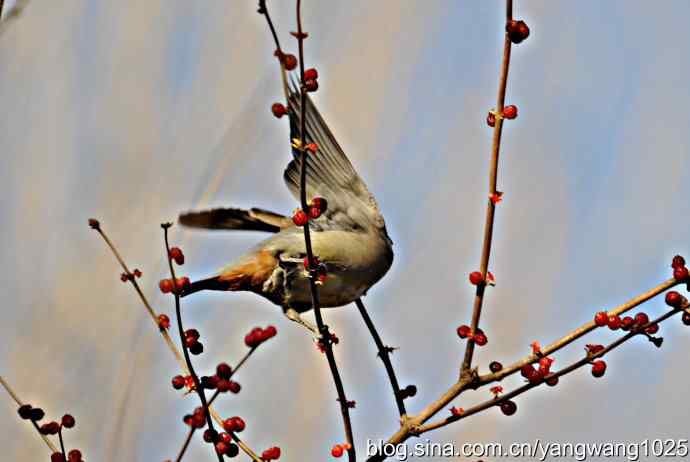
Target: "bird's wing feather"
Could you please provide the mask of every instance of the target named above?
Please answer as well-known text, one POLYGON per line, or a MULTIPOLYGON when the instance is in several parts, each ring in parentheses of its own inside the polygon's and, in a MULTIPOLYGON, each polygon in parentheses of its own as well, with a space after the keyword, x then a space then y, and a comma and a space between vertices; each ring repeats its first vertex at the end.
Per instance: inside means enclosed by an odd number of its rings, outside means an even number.
POLYGON ((291 219, 279 214, 269 211, 257 208, 253 208, 248 210, 231 208, 217 208, 207 210, 184 213, 179 216, 179 221, 182 225, 196 228, 220 230, 247 230, 271 232, 278 232, 282 229, 292 225, 291 219))
MULTIPOLYGON (((306 184, 308 198, 319 196, 324 197, 328 203, 328 209, 323 217, 313 222, 316 228, 332 228, 361 229, 371 227, 384 228, 385 224, 374 198, 355 170, 312 101, 308 96, 306 99, 305 144, 316 143, 319 150, 314 154, 308 154, 306 184)), ((300 139, 301 98, 295 82, 292 80, 289 92, 290 139, 300 139)), ((299 200, 301 162, 299 149, 293 149, 293 159, 288 165, 284 173, 285 182, 294 196, 299 200)))

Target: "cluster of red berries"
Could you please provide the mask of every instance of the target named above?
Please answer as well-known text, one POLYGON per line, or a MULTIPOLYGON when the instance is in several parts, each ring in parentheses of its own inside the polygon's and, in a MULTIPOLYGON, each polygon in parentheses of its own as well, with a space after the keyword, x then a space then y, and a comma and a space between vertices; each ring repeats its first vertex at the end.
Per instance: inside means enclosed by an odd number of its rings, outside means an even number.
POLYGON ((315 68, 311 68, 304 71, 304 85, 307 92, 314 92, 318 90, 318 73, 315 68))
POLYGON ((231 433, 237 433, 241 432, 245 429, 246 425, 243 419, 238 416, 234 416, 223 421, 223 427, 226 432, 231 433))
POLYGON ((262 452, 261 458, 265 461, 268 461, 280 459, 281 451, 279 447, 272 447, 262 452))
POLYGON ((186 386, 189 391, 194 390, 195 386, 194 381, 192 376, 186 376, 178 375, 174 376, 171 382, 174 389, 179 390, 186 386))
POLYGON ((518 44, 525 40, 529 36, 530 32, 529 28, 525 22, 521 20, 512 20, 506 23, 506 30, 512 43, 518 44))
MULTIPOLYGON (((532 364, 526 364, 521 369, 521 375, 531 383, 536 384, 540 383, 551 373, 550 368, 554 361, 552 358, 546 357, 539 358, 539 367, 535 368, 532 364)), ((547 385, 554 386, 558 384, 558 377, 549 377, 546 381, 547 385)))
POLYGON ((348 443, 343 443, 345 444, 335 444, 331 450, 331 454, 333 457, 340 458, 344 453, 346 451, 350 450, 352 446, 348 443))
POLYGON ((480 346, 484 346, 488 343, 488 339, 485 333, 479 328, 473 333, 471 327, 466 325, 460 325, 456 331, 458 336, 462 339, 466 338, 471 340, 473 339, 476 345, 480 346))
MULTIPOLYGON (((607 326, 612 330, 616 330, 620 329, 624 331, 628 331, 641 328, 650 322, 647 314, 643 312, 638 313, 634 316, 636 317, 626 316, 622 318, 616 314, 609 315, 606 311, 600 311, 602 312, 597 312, 594 318, 594 323, 600 327, 607 326)), ((647 327, 644 331, 651 335, 658 332, 659 328, 658 324, 654 324, 647 327)))
POLYGON ((190 353, 194 355, 200 355, 203 351, 203 344, 199 341, 200 333, 195 329, 187 329, 184 333, 184 339, 185 345, 189 350, 190 353))
POLYGON ((302 209, 295 210, 293 217, 293 223, 297 226, 305 226, 310 219, 318 219, 327 209, 327 203, 326 199, 319 197, 315 197, 310 201, 306 212, 302 209))
MULTIPOLYGON (((502 112, 502 116, 503 118, 511 120, 516 118, 518 114, 518 108, 514 105, 505 106, 502 112)), ((494 127, 496 120, 496 113, 493 111, 489 111, 486 121, 490 127, 494 127)))
POLYGON ((264 329, 257 327, 253 328, 245 337, 244 340, 246 345, 251 348, 257 348, 260 344, 273 337, 277 334, 277 330, 274 326, 270 325, 264 329))
POLYGON ((134 269, 133 272, 129 273, 124 272, 120 274, 120 279, 123 283, 125 282, 134 280, 134 278, 141 278, 142 274, 142 272, 138 269, 134 269))
POLYGON ((188 414, 183 417, 183 422, 187 425, 195 429, 199 429, 203 428, 206 424, 206 414, 203 407, 197 407, 192 414, 188 414))
POLYGON ((173 290, 180 292, 187 288, 191 285, 190 279, 187 277, 176 278, 174 284, 172 279, 164 279, 159 282, 159 288, 161 292, 165 294, 173 292, 173 290))
MULTIPOLYGON (((217 390, 222 393, 231 392, 236 394, 241 391, 241 385, 237 382, 230 380, 233 373, 231 366, 226 363, 219 363, 216 368, 216 374, 209 376, 204 376, 200 377, 200 384, 204 389, 217 390)), ((187 387, 190 391, 194 389, 194 381, 192 376, 185 376, 178 375, 172 378, 173 388, 177 390, 187 387)))
POLYGON ((211 431, 207 429, 204 433, 203 437, 205 442, 213 443, 216 451, 219 455, 223 455, 231 458, 236 457, 239 453, 239 447, 234 443, 230 434, 226 432, 219 432, 211 431))
MULTIPOLYGON (((62 432, 62 429, 70 429, 74 427, 76 423, 75 418, 69 414, 62 415, 61 422, 53 421, 42 424, 38 429, 42 435, 54 435, 62 432)), ((35 408, 29 404, 23 404, 18 409, 18 413, 21 419, 32 421, 36 426, 45 416, 45 412, 40 408, 35 408)), ((74 449, 68 452, 67 459, 68 462, 83 462, 81 453, 78 449, 74 449)), ((66 462, 65 457, 62 452, 54 452, 51 456, 51 462, 66 462)))

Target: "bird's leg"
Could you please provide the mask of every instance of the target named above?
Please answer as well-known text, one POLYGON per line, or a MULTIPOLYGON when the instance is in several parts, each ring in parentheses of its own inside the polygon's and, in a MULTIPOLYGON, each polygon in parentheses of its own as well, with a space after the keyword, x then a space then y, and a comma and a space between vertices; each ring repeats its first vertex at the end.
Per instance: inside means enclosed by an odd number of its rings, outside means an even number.
POLYGON ((320 336, 318 328, 314 324, 310 323, 302 318, 300 314, 294 309, 289 307, 283 311, 287 318, 297 323, 310 330, 314 334, 318 337, 320 336))

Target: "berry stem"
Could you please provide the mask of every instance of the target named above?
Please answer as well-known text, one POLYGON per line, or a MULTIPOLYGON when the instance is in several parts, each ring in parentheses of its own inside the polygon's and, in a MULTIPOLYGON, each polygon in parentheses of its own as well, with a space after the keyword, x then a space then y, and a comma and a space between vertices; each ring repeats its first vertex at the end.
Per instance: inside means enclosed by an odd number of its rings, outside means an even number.
MULTIPOLYGON (((25 404, 20 399, 16 393, 11 387, 4 377, 0 375, 0 383, 2 386, 19 407, 25 404)), ((37 431, 39 435, 43 440, 46 444, 51 452, 53 453, 58 451, 57 447, 47 438, 47 436, 42 434, 36 422, 32 420, 32 424, 37 431)))
POLYGON ((180 462, 182 459, 185 453, 194 434, 196 429, 195 427, 190 427, 189 431, 185 439, 178 455, 176 459, 175 460, 176 462, 180 462))
MULTIPOLYGON (((486 280, 491 250, 496 204, 491 200, 487 200, 487 205, 481 258, 480 263, 480 271, 484 280, 486 280)), ((493 197, 497 192, 498 163, 503 123, 503 117, 496 117, 493 134, 489 184, 489 197, 493 197)), ((496 109, 496 113, 502 114, 504 106, 511 52, 511 41, 507 30, 504 39, 504 47, 499 84, 496 109)), ((486 284, 477 284, 472 314, 471 326, 472 332, 476 332, 479 325, 486 284)), ((460 376, 469 374, 472 363, 475 342, 473 338, 467 341, 464 358, 460 370, 460 376)), ((512 22, 513 0, 506 0, 506 23, 512 22)))
POLYGON ((399 414, 401 418, 407 414, 397 378, 390 359, 390 350, 386 348, 381 339, 360 297, 358 298, 356 304, 364 321, 367 326, 376 345, 378 350, 378 355, 381 359, 384 365, 392 387, 395 400, 398 408, 399 414))
MULTIPOLYGON (((176 286, 173 292, 175 303, 175 309, 178 328, 183 353, 187 368, 194 382, 195 388, 203 408, 209 430, 214 431, 213 422, 209 411, 204 389, 201 385, 199 378, 195 371, 189 355, 188 348, 186 344, 183 324, 181 315, 180 292, 176 286)), ((167 223, 162 225, 164 232, 164 238, 167 260, 172 280, 177 281, 173 263, 170 254, 170 249, 168 235, 168 231, 171 224, 167 223)), ((219 462, 223 462, 223 456, 214 451, 218 458, 219 462)))
POLYGON ((62 426, 60 426, 58 430, 58 437, 59 439, 60 447, 63 457, 64 460, 67 460, 67 455, 65 449, 62 433, 62 426))

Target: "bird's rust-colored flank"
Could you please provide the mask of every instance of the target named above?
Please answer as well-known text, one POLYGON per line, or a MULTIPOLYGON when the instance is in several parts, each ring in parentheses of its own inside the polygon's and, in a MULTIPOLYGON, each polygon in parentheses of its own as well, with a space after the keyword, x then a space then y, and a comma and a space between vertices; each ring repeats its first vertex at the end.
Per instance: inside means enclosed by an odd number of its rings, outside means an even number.
POLYGON ((256 253, 253 258, 242 265, 233 268, 229 271, 220 275, 217 280, 228 284, 228 290, 248 290, 260 292, 264 282, 269 278, 278 264, 278 260, 268 250, 263 250, 256 253))

